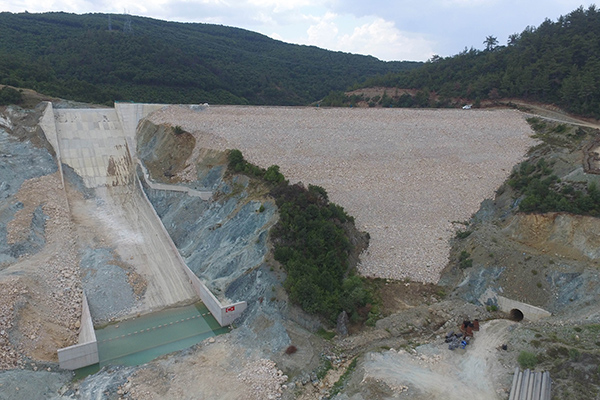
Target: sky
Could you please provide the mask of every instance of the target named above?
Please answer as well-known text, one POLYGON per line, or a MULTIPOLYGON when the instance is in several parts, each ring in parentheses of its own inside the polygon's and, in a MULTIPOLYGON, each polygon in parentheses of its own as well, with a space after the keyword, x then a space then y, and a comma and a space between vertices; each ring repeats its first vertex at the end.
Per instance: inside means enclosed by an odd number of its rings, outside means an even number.
POLYGON ((578 0, 350 0, 90 0, 0 0, 0 11, 31 12, 61 11, 75 13, 124 13, 170 21, 208 23, 237 27, 260 33, 284 42, 317 46, 326 49, 373 56, 386 61, 425 61, 435 54, 444 57, 454 55, 467 48, 484 49, 483 41, 491 35, 497 38, 500 44, 505 44, 510 34, 522 32, 527 26, 538 26, 547 18, 553 21, 581 6, 587 7, 594 3, 578 0))

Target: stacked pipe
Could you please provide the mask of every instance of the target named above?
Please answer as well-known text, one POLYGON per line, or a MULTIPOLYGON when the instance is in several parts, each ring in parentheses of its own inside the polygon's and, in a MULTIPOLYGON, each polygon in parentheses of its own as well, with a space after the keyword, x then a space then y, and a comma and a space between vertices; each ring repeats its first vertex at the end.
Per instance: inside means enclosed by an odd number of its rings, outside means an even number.
POLYGON ((519 367, 516 367, 513 379, 509 400, 551 400, 551 381, 549 372, 537 372, 527 369, 521 372, 519 367))

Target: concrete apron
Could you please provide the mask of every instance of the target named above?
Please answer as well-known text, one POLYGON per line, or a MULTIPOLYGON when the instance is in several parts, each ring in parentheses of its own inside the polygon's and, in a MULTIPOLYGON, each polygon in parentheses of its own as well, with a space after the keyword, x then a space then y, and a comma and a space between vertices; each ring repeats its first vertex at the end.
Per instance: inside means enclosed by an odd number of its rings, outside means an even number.
POLYGON ((230 327, 221 327, 202 302, 192 305, 162 310, 157 312, 122 321, 116 324, 112 324, 96 331, 99 359, 97 363, 77 370, 76 377, 80 378, 96 372, 101 368, 107 365, 119 365, 132 366, 144 364, 160 356, 185 349, 207 339, 230 331, 230 327))

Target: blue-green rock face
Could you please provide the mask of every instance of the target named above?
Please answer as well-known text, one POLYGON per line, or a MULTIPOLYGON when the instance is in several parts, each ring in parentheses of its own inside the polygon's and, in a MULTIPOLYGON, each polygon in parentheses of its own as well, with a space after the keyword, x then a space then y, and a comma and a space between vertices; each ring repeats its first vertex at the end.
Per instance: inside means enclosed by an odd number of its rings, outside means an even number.
POLYGON ((27 140, 19 141, 0 126, 0 270, 12 264, 21 256, 25 254, 35 254, 45 245, 45 222, 47 218, 43 213, 41 206, 35 209, 30 227, 30 231, 26 239, 10 245, 7 240, 7 225, 14 217, 17 211, 24 206, 14 197, 26 180, 51 174, 57 171, 57 165, 51 154, 46 149, 37 147, 27 140))

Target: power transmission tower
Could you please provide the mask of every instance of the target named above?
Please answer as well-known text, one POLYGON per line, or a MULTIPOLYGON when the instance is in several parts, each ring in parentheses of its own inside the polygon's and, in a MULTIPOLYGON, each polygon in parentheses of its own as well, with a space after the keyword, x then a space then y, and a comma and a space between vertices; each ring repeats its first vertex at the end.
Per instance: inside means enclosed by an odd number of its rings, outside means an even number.
POLYGON ((125 17, 125 21, 123 29, 124 33, 128 34, 132 34, 131 17, 131 15, 127 13, 127 11, 126 10, 124 15, 125 17))

